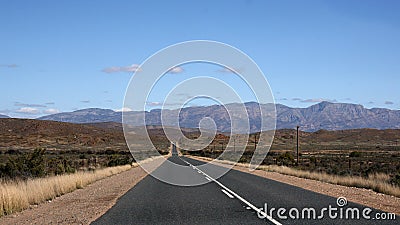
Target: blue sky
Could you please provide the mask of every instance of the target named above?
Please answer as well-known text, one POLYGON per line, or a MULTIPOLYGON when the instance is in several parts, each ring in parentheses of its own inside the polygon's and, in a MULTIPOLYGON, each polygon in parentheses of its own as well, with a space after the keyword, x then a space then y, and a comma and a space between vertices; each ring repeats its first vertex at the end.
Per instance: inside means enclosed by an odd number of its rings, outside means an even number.
MULTIPOLYGON (((361 104, 368 108, 381 107, 400 109, 399 86, 400 80, 400 1, 345 0, 321 1, 181 1, 0 1, 0 96, 0 113, 12 116, 33 118, 46 114, 92 107, 118 109, 122 107, 125 90, 137 64, 141 64, 144 60, 160 49, 182 41, 203 39, 224 42, 241 50, 251 57, 261 68, 269 82, 277 102, 293 107, 306 107, 322 100, 361 104)), ((227 74, 209 66, 189 65, 167 76, 163 82, 167 85, 197 74, 233 79, 227 74)), ((163 101, 155 94, 149 101, 149 107, 157 107, 157 102, 163 101)), ((247 101, 252 99, 239 87, 238 92, 243 92, 247 101)), ((160 92, 164 90, 165 86, 160 83, 160 92)), ((239 81, 231 80, 234 87, 239 81)))

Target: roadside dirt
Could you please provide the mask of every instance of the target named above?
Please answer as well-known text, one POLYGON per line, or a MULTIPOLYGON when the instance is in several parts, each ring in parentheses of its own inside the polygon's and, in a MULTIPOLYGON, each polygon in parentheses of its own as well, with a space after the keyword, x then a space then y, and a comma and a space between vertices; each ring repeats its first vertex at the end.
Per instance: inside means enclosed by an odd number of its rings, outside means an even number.
MULTIPOLYGON (((313 180, 301 178, 293 176, 286 175, 274 172, 269 172, 261 170, 257 170, 251 171, 246 167, 235 165, 233 169, 252 174, 262 177, 285 183, 315 192, 334 197, 336 198, 341 197, 345 197, 349 201, 353 202, 377 209, 387 212, 395 213, 400 216, 400 198, 375 192, 369 189, 357 188, 331 184, 313 180)), ((206 162, 210 162, 210 159, 206 159, 202 157, 197 157, 189 156, 189 157, 206 162)), ((218 165, 226 167, 228 165, 220 163, 217 163, 218 165)))

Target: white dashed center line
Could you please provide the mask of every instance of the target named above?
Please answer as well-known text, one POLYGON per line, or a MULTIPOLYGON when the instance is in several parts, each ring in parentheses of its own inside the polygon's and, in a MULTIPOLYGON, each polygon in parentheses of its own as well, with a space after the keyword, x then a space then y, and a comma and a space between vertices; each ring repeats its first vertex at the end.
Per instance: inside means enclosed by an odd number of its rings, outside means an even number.
POLYGON ((221 189, 222 192, 226 194, 229 198, 233 199, 235 197, 233 196, 229 193, 223 189, 221 189))

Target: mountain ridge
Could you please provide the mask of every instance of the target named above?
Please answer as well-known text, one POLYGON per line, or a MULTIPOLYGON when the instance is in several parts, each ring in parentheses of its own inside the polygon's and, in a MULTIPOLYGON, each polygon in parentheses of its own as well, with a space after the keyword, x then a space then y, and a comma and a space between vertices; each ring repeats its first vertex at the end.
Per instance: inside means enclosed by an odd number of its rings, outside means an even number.
POLYGON ((0 114, 0 118, 10 118, 10 117, 6 115, 0 114))
MULTIPOLYGON (((294 108, 280 104, 276 104, 277 124, 276 129, 293 128, 299 125, 303 131, 332 130, 339 130, 364 128, 387 129, 400 129, 400 110, 394 110, 382 108, 374 108, 368 109, 363 106, 358 104, 342 103, 333 103, 324 101, 305 108, 294 108)), ((209 117, 214 120, 219 131, 225 132, 230 130, 230 125, 229 116, 223 105, 213 105, 211 106, 201 106, 182 108, 179 117, 180 127, 196 128, 202 118, 209 117)), ((51 120, 63 122, 78 123, 117 122, 121 123, 122 119, 122 112, 117 112, 109 109, 89 108, 70 112, 59 113, 37 118, 40 120, 51 120)), ((271 109, 271 104, 260 104, 253 102, 249 102, 244 104, 249 115, 250 127, 250 132, 255 132, 260 130, 260 113, 259 106, 271 109)), ((161 125, 161 109, 154 109, 150 111, 145 111, 147 125, 161 125)), ((134 117, 141 112, 128 112, 129 115, 134 117)), ((168 113, 173 113, 175 110, 164 110, 168 113)))

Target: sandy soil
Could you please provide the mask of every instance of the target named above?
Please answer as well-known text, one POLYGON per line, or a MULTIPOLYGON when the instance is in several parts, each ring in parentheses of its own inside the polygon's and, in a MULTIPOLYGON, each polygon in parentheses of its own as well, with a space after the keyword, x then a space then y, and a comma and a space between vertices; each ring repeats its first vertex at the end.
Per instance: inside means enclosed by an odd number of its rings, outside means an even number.
MULTIPOLYGON (((234 166, 234 169, 244 172, 253 174, 259 176, 285 183, 315 192, 334 197, 336 198, 341 197, 345 197, 349 201, 361 204, 370 207, 382 210, 382 211, 394 213, 400 215, 400 198, 375 192, 369 189, 357 188, 331 184, 309 179, 300 178, 292 176, 281 174, 274 172, 269 172, 261 170, 257 170, 251 171, 246 167, 240 166, 234 166)), ((203 161, 210 161, 210 159, 206 159, 202 157, 195 157, 189 156, 195 159, 203 161)), ((218 165, 223 166, 227 166, 219 162, 218 165)))

